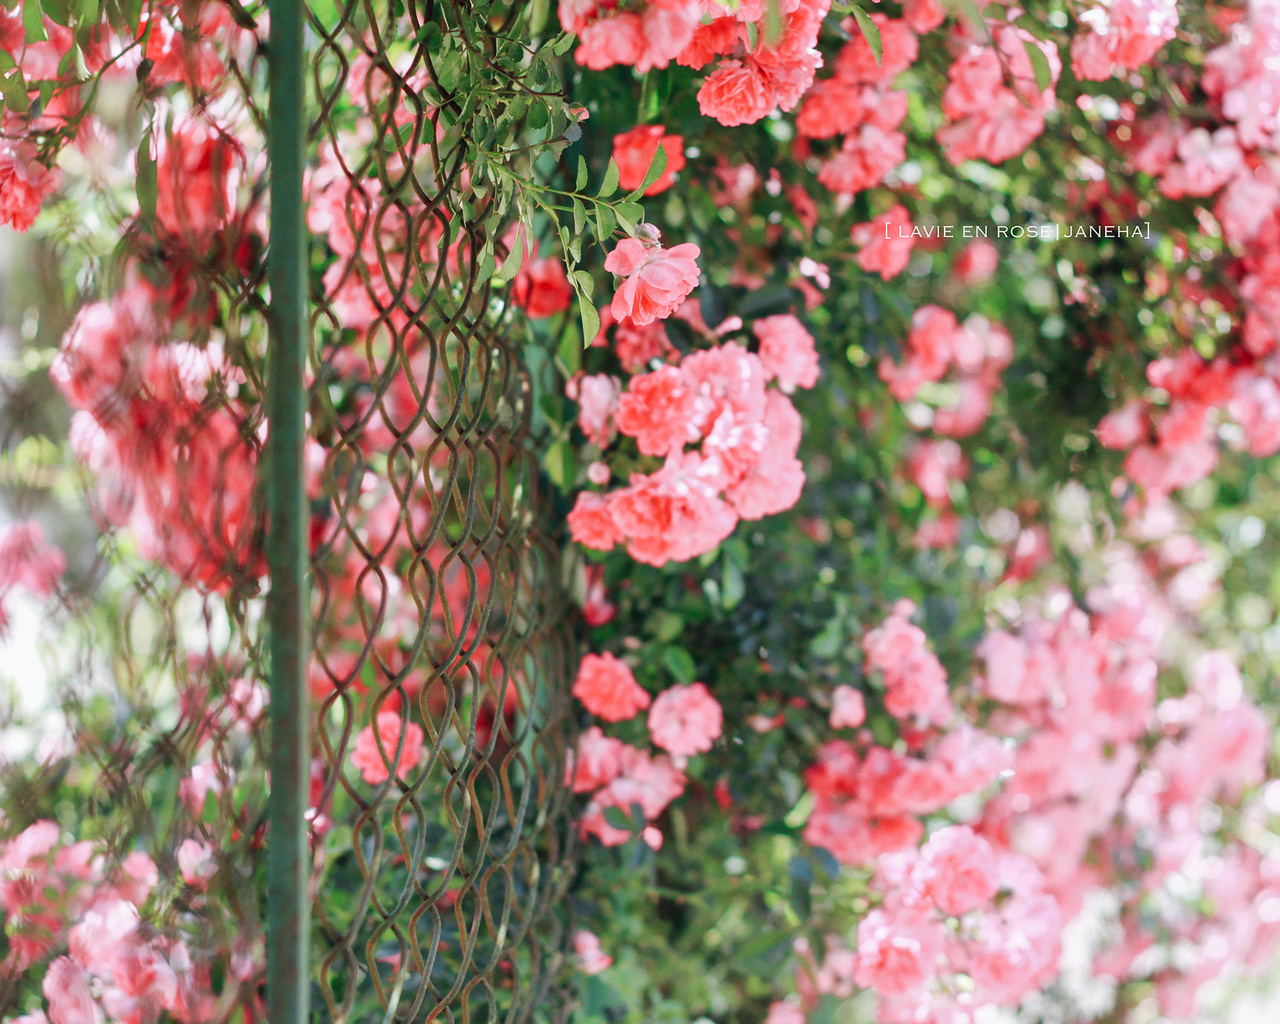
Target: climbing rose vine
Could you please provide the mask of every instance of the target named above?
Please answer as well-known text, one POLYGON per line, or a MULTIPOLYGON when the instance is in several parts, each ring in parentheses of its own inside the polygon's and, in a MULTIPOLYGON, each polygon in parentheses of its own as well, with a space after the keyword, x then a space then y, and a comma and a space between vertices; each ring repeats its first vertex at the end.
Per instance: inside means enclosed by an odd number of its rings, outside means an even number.
MULTIPOLYGON (((350 718, 349 743, 317 753, 308 820, 315 849, 348 852, 360 802, 410 784, 431 764, 432 724, 456 699, 425 667, 469 656, 470 743, 495 750, 537 690, 523 667, 503 664, 472 617, 507 571, 496 558, 463 566, 446 539, 419 534, 451 484, 439 413, 456 384, 426 334, 426 316, 486 278, 485 317, 523 346, 529 408, 554 506, 580 649, 570 681, 578 732, 554 778, 575 794, 576 874, 562 914, 575 1021, 970 1024, 999 1012, 1028 1020, 1189 1021, 1271 962, 1280 927, 1280 789, 1273 750, 1280 452, 1280 3, 1138 0, 837 4, 822 0, 563 0, 519 41, 542 82, 517 117, 510 82, 469 82, 503 131, 472 139, 467 166, 445 168, 437 150, 377 157, 418 184, 406 192, 369 161, 382 127, 416 124, 439 142, 459 133, 451 98, 417 110, 403 87, 436 88, 418 48, 456 53, 467 33, 445 21, 427 34, 406 15, 387 60, 350 52, 350 86, 307 172, 306 212, 319 305, 313 387, 330 398, 307 443, 312 543, 326 577, 309 683, 317 714, 350 718), (497 181, 506 203, 484 236, 454 230, 433 199, 497 181), (406 500, 398 458, 420 452, 421 496, 406 500), (415 594, 440 594, 421 632, 415 594)), ((5 109, 0 154, 0 221, 60 244, 77 310, 44 369, 69 413, 64 463, 87 480, 95 522, 141 563, 199 594, 234 600, 262 582, 260 383, 252 368, 263 337, 227 314, 226 297, 257 288, 267 237, 261 128, 240 87, 267 23, 212 0, 122 11, 22 1, 0 15, 5 109), (87 209, 125 240, 113 274, 74 224, 87 209), (138 87, 142 99, 130 124, 111 123, 111 92, 138 87)), ((267 696, 246 657, 219 665, 224 684, 178 695, 200 759, 173 782, 190 828, 113 860, 73 815, 3 813, 4 1018, 25 1024, 226 1020, 238 985, 249 1020, 261 985, 260 934, 218 899, 248 815, 224 829, 198 827, 211 800, 241 801, 249 784, 225 737, 257 735, 267 696)), ((68 559, 33 520, 0 535, 0 604, 67 597, 68 559)))

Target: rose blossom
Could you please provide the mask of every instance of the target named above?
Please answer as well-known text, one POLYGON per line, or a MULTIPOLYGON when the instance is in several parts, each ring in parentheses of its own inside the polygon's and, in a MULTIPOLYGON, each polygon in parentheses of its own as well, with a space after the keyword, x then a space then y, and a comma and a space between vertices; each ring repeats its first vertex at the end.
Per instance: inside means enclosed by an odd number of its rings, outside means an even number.
POLYGON ((637 238, 625 238, 606 256, 605 269, 625 279, 615 293, 611 306, 612 314, 619 320, 629 317, 636 326, 643 326, 673 314, 698 282, 700 271, 695 261, 700 254, 699 246, 687 242, 666 250, 659 242, 646 243, 637 238))
POLYGON ((625 542, 631 557, 646 564, 660 566, 672 561, 679 562, 694 558, 712 550, 732 532, 738 520, 736 511, 717 495, 723 470, 717 460, 704 458, 696 452, 670 454, 662 469, 651 475, 633 474, 628 487, 611 495, 608 510, 614 527, 625 542))
POLYGON ((585 491, 580 493, 573 509, 567 517, 572 539, 576 542, 597 550, 610 550, 623 536, 613 517, 611 499, 595 492, 585 491))
POLYGON ((623 745, 621 740, 605 736, 599 726, 593 725, 579 737, 573 762, 566 766, 567 782, 571 783, 575 793, 588 792, 611 782, 621 771, 621 752, 623 745))
POLYGON ((832 693, 832 708, 830 716, 830 724, 832 728, 856 728, 864 723, 866 715, 864 700, 861 692, 853 687, 843 684, 836 686, 832 693))
POLYGON ((217 869, 216 861, 212 850, 206 845, 194 839, 187 839, 179 847, 176 853, 176 858, 183 881, 194 888, 203 890, 217 869))
POLYGON ((560 259, 553 257, 544 257, 524 264, 516 276, 512 286, 512 300, 532 318, 546 318, 568 309, 571 304, 573 291, 567 277, 564 265, 560 259))
POLYGON ((869 222, 855 225, 851 233, 852 241, 861 247, 856 259, 859 267, 868 272, 878 272, 885 281, 902 272, 909 263, 914 241, 914 227, 907 209, 900 204, 895 204, 892 208, 869 222))
POLYGON ((575 392, 568 397, 575 398, 579 405, 579 425, 590 442, 602 448, 607 447, 613 439, 621 385, 617 378, 604 374, 582 376, 576 383, 575 392))
POLYGON ((813 338, 796 317, 790 314, 780 314, 757 320, 752 331, 759 340, 759 359, 769 379, 776 378, 782 391, 789 394, 798 387, 811 388, 816 384, 819 374, 818 358, 813 338))
POLYGON ((764 117, 775 105, 774 96, 767 87, 757 64, 753 61, 730 60, 721 63, 717 69, 705 79, 697 94, 700 109, 703 114, 714 118, 721 124, 728 127, 754 123, 764 117))
POLYGON ((921 985, 934 973, 937 957, 943 946, 943 934, 939 925, 926 911, 919 909, 903 909, 893 916, 880 909, 869 911, 857 928, 858 947, 855 980, 859 986, 892 995, 906 992, 921 985))
POLYGON ((697 436, 691 425, 696 406, 696 394, 679 369, 667 365, 651 373, 632 377, 627 392, 619 398, 616 422, 622 434, 636 438, 640 451, 645 455, 664 456, 680 449, 697 436))
POLYGON ((389 778, 388 761, 402 781, 421 760, 425 733, 417 723, 405 723, 396 711, 382 711, 376 717, 377 737, 371 724, 360 732, 350 759, 353 766, 360 770, 363 780, 371 785, 379 785, 389 778), (397 750, 403 734, 403 747, 396 761, 397 750))
POLYGON ((806 1016, 800 1008, 784 1001, 774 1001, 769 1008, 764 1024, 805 1024, 806 1016))
POLYGON ((710 750, 714 740, 721 735, 723 719, 721 706, 701 682, 688 685, 677 685, 666 690, 655 699, 648 715, 648 726, 654 743, 678 759, 710 750))
POLYGON ((927 884, 928 891, 941 910, 948 915, 958 916, 982 906, 995 895, 998 885, 996 857, 989 843, 966 826, 953 826, 938 830, 921 849, 922 856, 931 869, 927 884))
POLYGON ((628 193, 639 187, 647 174, 659 146, 666 152, 667 160, 664 170, 645 190, 644 195, 655 195, 671 187, 675 182, 675 176, 686 164, 682 136, 668 135, 662 125, 640 125, 625 133, 615 136, 613 157, 619 169, 619 186, 628 193))
POLYGON ((592 932, 585 930, 578 930, 574 936, 574 948, 581 968, 584 973, 590 975, 598 974, 612 965, 613 959, 601 950, 599 938, 592 932))
POLYGON ((31 227, 45 199, 61 185, 62 173, 58 168, 48 168, 37 160, 35 145, 26 141, 0 140, 0 225, 9 223, 16 231, 25 232, 31 227))
POLYGON ((617 722, 632 718, 637 713, 650 705, 650 696, 636 681, 629 667, 609 652, 602 655, 588 654, 582 659, 572 692, 592 714, 611 722, 617 722))

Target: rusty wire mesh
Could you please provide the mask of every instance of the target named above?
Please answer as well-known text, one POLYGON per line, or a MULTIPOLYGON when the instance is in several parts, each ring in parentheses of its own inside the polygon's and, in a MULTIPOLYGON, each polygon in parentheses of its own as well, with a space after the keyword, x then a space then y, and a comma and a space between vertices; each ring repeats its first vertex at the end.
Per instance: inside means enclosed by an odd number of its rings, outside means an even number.
MULTIPOLYGON (((559 970, 562 933, 547 907, 564 893, 570 849, 564 776, 569 648, 561 630, 558 554, 537 518, 544 499, 531 428, 533 394, 514 333, 499 323, 482 259, 491 213, 503 202, 495 185, 469 182, 469 141, 486 130, 458 90, 441 80, 428 47, 403 41, 424 38, 425 24, 466 25, 466 8, 408 2, 402 14, 353 4, 328 16, 313 6, 309 23, 319 39, 312 71, 320 160, 311 182, 312 229, 328 229, 330 251, 314 316, 312 432, 327 454, 316 490, 314 581, 319 742, 320 814, 333 802, 351 806, 351 852, 322 875, 321 886, 350 890, 349 904, 319 897, 314 906, 326 946, 318 974, 323 1004, 334 1019, 351 1019, 365 987, 391 1019, 515 1020, 556 1003, 547 988, 559 970), (360 728, 378 720, 376 762, 362 774, 349 767, 360 728), (420 722, 424 741, 419 763, 397 779, 396 770, 420 722), (436 113, 451 110, 448 131, 436 113)), ((474 88, 487 52, 503 44, 500 30, 462 49, 458 80, 474 88)), ((514 19, 520 7, 493 13, 514 19)))
MULTIPOLYGON (((567 693, 571 662, 557 539, 549 529, 531 382, 510 308, 490 282, 497 231, 508 224, 510 193, 469 173, 480 116, 461 92, 474 86, 528 8, 496 5, 487 17, 468 5, 408 3, 314 3, 309 10, 313 160, 307 202, 313 237, 308 463, 312 563, 311 794, 313 1019, 329 1021, 513 1021, 561 1019, 568 926, 562 908, 574 842, 564 770, 572 725, 567 693), (459 48, 450 81, 442 81, 429 52, 445 38, 459 48)), ((222 212, 214 243, 182 209, 159 210, 130 238, 130 276, 149 275, 165 312, 129 311, 150 349, 138 362, 138 386, 121 409, 90 408, 97 431, 153 406, 163 420, 135 427, 135 465, 116 465, 124 446, 80 442, 106 541, 84 590, 111 598, 73 609, 90 642, 83 677, 112 680, 105 705, 92 684, 79 688, 80 737, 102 767, 94 798, 116 813, 115 850, 147 849, 161 869, 151 915, 158 929, 194 922, 217 966, 211 1020, 243 1011, 260 1020, 267 748, 262 613, 263 378, 266 299, 262 233, 265 166, 252 155, 265 130, 262 52, 248 37, 225 51, 233 101, 192 95, 180 124, 196 123, 201 159, 233 161, 240 176, 235 209, 222 212), (197 896, 182 880, 179 845, 193 838, 218 852, 216 872, 197 896), (218 132, 234 119, 235 139, 218 132)), ((250 4, 236 15, 246 26, 262 9, 250 4)))

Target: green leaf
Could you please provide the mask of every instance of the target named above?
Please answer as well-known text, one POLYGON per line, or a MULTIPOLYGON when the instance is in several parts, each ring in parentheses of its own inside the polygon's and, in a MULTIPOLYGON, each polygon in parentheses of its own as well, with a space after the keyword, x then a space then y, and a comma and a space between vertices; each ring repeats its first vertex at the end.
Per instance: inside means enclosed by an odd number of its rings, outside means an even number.
POLYGON ((632 822, 628 814, 618 807, 614 806, 609 806, 604 809, 603 815, 607 823, 614 828, 628 831, 632 831, 632 822))
POLYGON ((571 259, 574 263, 581 258, 581 237, 572 235, 567 226, 561 224, 558 229, 558 233, 562 246, 567 258, 566 263, 571 259))
POLYGON ((523 242, 524 228, 522 227, 516 237, 516 244, 493 276, 492 283, 497 287, 504 285, 515 277, 523 264, 526 248, 523 242))
POLYGON ((32 0, 28 0, 23 6, 22 19, 27 41, 36 42, 48 40, 43 24, 42 12, 40 4, 32 0))
POLYGON ((40 0, 39 5, 32 0, 28 0, 26 7, 37 7, 56 24, 65 27, 69 27, 71 23, 69 6, 66 0, 40 0))
POLYGON ((828 993, 822 996, 818 1006, 807 1018, 807 1024, 835 1024, 840 1019, 839 1014, 844 1001, 828 993))
POLYGON ((788 873, 791 878, 800 880, 811 885, 814 877, 813 866, 810 860, 801 856, 793 856, 788 863, 788 873))
POLYGON ((25 113, 29 107, 29 101, 27 85, 19 68, 13 68, 0 77, 0 91, 4 96, 4 104, 5 108, 20 114, 25 113))
POLYGON ((745 580, 742 571, 736 564, 726 561, 723 568, 722 579, 722 606, 727 610, 734 608, 741 600, 745 593, 745 580))
POLYGON ((879 28, 867 13, 859 7, 854 7, 852 13, 870 48, 877 67, 882 63, 882 42, 879 28))
POLYGON ((790 905, 802 922, 807 922, 811 915, 812 910, 809 881, 792 875, 791 882, 790 905))
POLYGON ((575 285, 580 295, 589 297, 593 294, 594 288, 594 281, 589 272, 582 269, 574 269, 573 274, 575 285))
POLYGON ((640 186, 627 195, 626 201, 631 202, 639 198, 663 173, 667 167, 668 157, 664 146, 658 145, 648 170, 640 186))
POLYGON ((572 448, 567 442, 559 442, 549 447, 546 454, 544 464, 553 483, 563 489, 568 487, 572 482, 570 478, 570 469, 574 464, 574 458, 572 448))
POLYGON ((779 42, 785 30, 785 20, 781 11, 779 0, 768 0, 765 11, 764 26, 764 36, 766 45, 772 46, 779 42))
POLYGON ((140 214, 147 221, 153 221, 155 216, 158 185, 156 164, 151 152, 152 136, 149 128, 143 135, 136 153, 136 191, 139 203, 140 214))
POLYGON ((810 643, 810 651, 816 658, 831 658, 837 653, 844 641, 846 632, 841 617, 837 616, 829 620, 821 633, 812 639, 810 643))
POLYGON ((563 33, 560 37, 552 41, 550 45, 551 52, 557 56, 563 56, 573 46, 576 41, 575 35, 568 33, 563 33))
POLYGON ((671 646, 664 650, 661 657, 661 662, 677 683, 686 684, 693 682, 695 677, 696 667, 692 656, 683 647, 671 646))
POLYGON ((595 215, 597 239, 601 245, 605 245, 611 237, 616 227, 616 217, 612 208, 605 204, 598 203, 595 208, 595 215))
POLYGON ((563 369, 570 377, 581 368, 581 348, 577 343, 577 339, 573 338, 572 331, 565 331, 557 351, 557 355, 563 364, 563 369))
POLYGON ((598 193, 598 198, 606 198, 614 194, 617 190, 619 182, 620 171, 616 161, 611 158, 608 165, 603 183, 598 193))
POLYGON ((816 846, 810 846, 810 853, 813 858, 831 880, 838 880, 841 870, 839 862, 831 852, 824 847, 816 846))
POLYGON ((490 237, 484 244, 481 250, 478 265, 476 270, 478 282, 491 281, 494 275, 495 257, 493 241, 490 237))
POLYGON ((574 198, 573 203, 573 235, 577 238, 581 238, 585 225, 587 215, 585 206, 580 199, 574 198))
POLYGON ((202 806, 200 820, 206 824, 211 824, 217 821, 219 817, 219 807, 217 799, 213 791, 208 791, 202 806))
POLYGON ((579 155, 575 188, 580 191, 586 186, 588 179, 588 167, 584 158, 579 155))
POLYGON ((1029 40, 1024 40, 1024 46, 1033 69, 1038 89, 1042 92, 1048 89, 1052 84, 1052 76, 1048 61, 1044 53, 1037 44, 1029 40))
POLYGON ((628 234, 634 235, 639 224, 643 222, 644 210, 642 204, 631 202, 620 202, 614 208, 614 213, 619 223, 628 234))
POLYGON ((416 35, 415 40, 420 48, 433 55, 437 53, 441 46, 443 36, 440 25, 434 21, 427 21, 416 35))
POLYGON ((1040 39, 1044 39, 1051 38, 1051 33, 1047 26, 1035 18, 1030 15, 1022 14, 1012 22, 1014 24, 1040 39))
POLYGON ((583 348, 591 346, 600 329, 600 316, 594 304, 580 295, 580 312, 583 334, 583 348))

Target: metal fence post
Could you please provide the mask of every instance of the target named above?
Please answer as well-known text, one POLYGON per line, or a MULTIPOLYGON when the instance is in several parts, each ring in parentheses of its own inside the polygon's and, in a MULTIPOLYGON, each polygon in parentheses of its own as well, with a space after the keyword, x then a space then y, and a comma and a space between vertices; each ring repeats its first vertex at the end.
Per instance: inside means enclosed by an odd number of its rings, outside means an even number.
POLYGON ((302 194, 307 130, 304 103, 304 0, 269 0, 270 34, 268 46, 270 217, 269 270, 271 316, 267 376, 267 553, 270 583, 267 605, 271 729, 267 909, 267 1013, 269 1024, 305 1024, 309 1015, 309 878, 306 812, 309 787, 308 709, 305 670, 309 653, 306 589, 308 563, 307 512, 303 465, 306 399, 304 370, 307 353, 307 243, 302 194))

